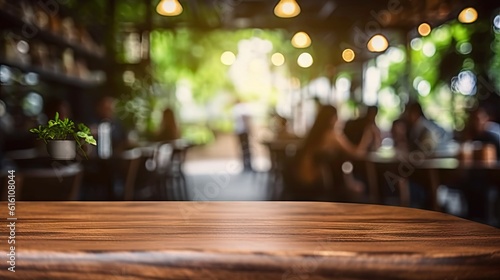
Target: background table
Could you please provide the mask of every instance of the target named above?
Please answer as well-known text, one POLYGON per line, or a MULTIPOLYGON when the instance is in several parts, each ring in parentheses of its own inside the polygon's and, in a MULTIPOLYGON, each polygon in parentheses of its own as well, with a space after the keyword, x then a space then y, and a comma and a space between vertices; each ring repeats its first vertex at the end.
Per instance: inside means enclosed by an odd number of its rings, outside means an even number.
MULTIPOLYGON (((0 279, 322 279, 343 278, 354 279, 381 278, 436 279, 489 278, 500 279, 500 230, 437 212, 386 206, 309 202, 198 202, 18 202, 16 206, 16 254, 16 273, 8 272, 6 258, 8 242, 0 242, 0 279)), ((0 226, 0 236, 8 237, 8 226, 0 226)), ((0 206, 2 217, 7 217, 7 205, 3 202, 0 206)))

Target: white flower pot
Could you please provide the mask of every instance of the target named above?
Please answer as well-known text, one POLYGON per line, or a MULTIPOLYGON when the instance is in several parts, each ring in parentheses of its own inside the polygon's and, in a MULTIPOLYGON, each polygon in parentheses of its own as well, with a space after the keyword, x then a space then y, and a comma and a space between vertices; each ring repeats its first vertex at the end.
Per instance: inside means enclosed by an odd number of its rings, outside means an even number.
POLYGON ((60 160, 71 160, 75 159, 76 155, 76 142, 73 140, 52 140, 47 142, 47 149, 49 154, 53 159, 60 160))

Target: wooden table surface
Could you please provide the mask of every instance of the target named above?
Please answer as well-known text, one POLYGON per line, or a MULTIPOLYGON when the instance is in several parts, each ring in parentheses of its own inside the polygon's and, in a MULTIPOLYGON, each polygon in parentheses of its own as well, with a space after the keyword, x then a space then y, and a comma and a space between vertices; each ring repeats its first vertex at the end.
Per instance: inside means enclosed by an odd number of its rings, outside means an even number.
MULTIPOLYGON (((288 279, 365 279, 369 278, 398 279, 500 279, 500 230, 495 228, 436 212, 388 206, 311 202, 199 202, 16 202, 16 273, 10 272, 6 255, 9 251, 7 240, 9 233, 6 219, 0 229, 0 279, 288 279)), ((3 217, 8 217, 6 203, 2 201, 0 211, 3 217)))

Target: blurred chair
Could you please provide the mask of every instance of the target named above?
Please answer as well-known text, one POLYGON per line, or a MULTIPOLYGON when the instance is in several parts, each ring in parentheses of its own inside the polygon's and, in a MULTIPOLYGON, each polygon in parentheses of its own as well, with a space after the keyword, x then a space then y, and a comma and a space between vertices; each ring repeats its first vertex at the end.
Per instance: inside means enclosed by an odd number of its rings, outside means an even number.
MULTIPOLYGON (((54 201, 77 200, 79 193, 83 171, 83 167, 78 163, 64 164, 57 162, 53 162, 51 167, 35 168, 16 172, 15 183, 16 181, 16 200, 25 201, 54 201)), ((7 178, 3 177, 2 182, 4 190, 2 193, 2 200, 6 200, 6 194, 7 178)))
POLYGON ((183 139, 177 139, 177 140, 166 142, 172 146, 172 152, 170 166, 168 170, 168 180, 171 185, 171 189, 173 192, 173 199, 187 200, 187 187, 186 178, 183 169, 188 149, 190 149, 193 145, 185 140, 183 139), (179 196, 176 195, 177 190, 179 192, 179 196))
POLYGON ((141 161, 142 152, 139 148, 122 151, 110 158, 102 158, 92 157, 82 161, 85 173, 83 180, 83 196, 84 200, 100 201, 105 200, 135 200, 136 181, 141 161))
POLYGON ((292 159, 296 152, 298 148, 299 142, 295 141, 290 141, 282 140, 280 141, 265 142, 264 145, 268 148, 270 160, 270 168, 268 172, 268 180, 267 184, 268 194, 271 200, 275 200, 280 199, 283 191, 284 185, 284 176, 288 176, 288 174, 285 174, 286 170, 286 164, 292 159))
POLYGON ((153 171, 154 183, 155 188, 161 199, 178 199, 176 198, 187 199, 186 191, 183 185, 175 184, 176 174, 177 171, 173 164, 174 146, 168 142, 160 142, 155 145, 154 150, 150 158, 146 162, 146 169, 153 171), (180 196, 175 195, 177 191, 180 191, 180 196))
POLYGON ((141 160, 142 153, 141 150, 136 148, 137 149, 133 149, 125 151, 121 154, 121 163, 124 173, 124 177, 125 177, 124 181, 123 200, 134 200, 135 196, 136 186, 136 180, 141 160))
POLYGON ((155 156, 154 160, 156 165, 155 173, 157 177, 158 181, 157 180, 157 185, 163 198, 169 198, 169 190, 174 191, 170 187, 168 183, 172 166, 172 162, 173 148, 171 144, 167 143, 159 144, 155 152, 155 156))

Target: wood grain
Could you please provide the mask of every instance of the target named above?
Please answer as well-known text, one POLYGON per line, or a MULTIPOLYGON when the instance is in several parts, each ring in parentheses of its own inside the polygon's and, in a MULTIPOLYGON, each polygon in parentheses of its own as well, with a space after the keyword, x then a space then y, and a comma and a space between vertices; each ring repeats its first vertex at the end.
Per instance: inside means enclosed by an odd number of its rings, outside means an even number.
MULTIPOLYGON (((16 206, 16 273, 9 272, 6 260, 8 227, 0 226, 0 235, 6 240, 0 240, 0 279, 288 279, 360 279, 373 278, 396 279, 500 279, 500 230, 437 212, 387 206, 308 202, 18 202, 16 206)), ((7 204, 0 203, 1 217, 7 217, 7 204)))

